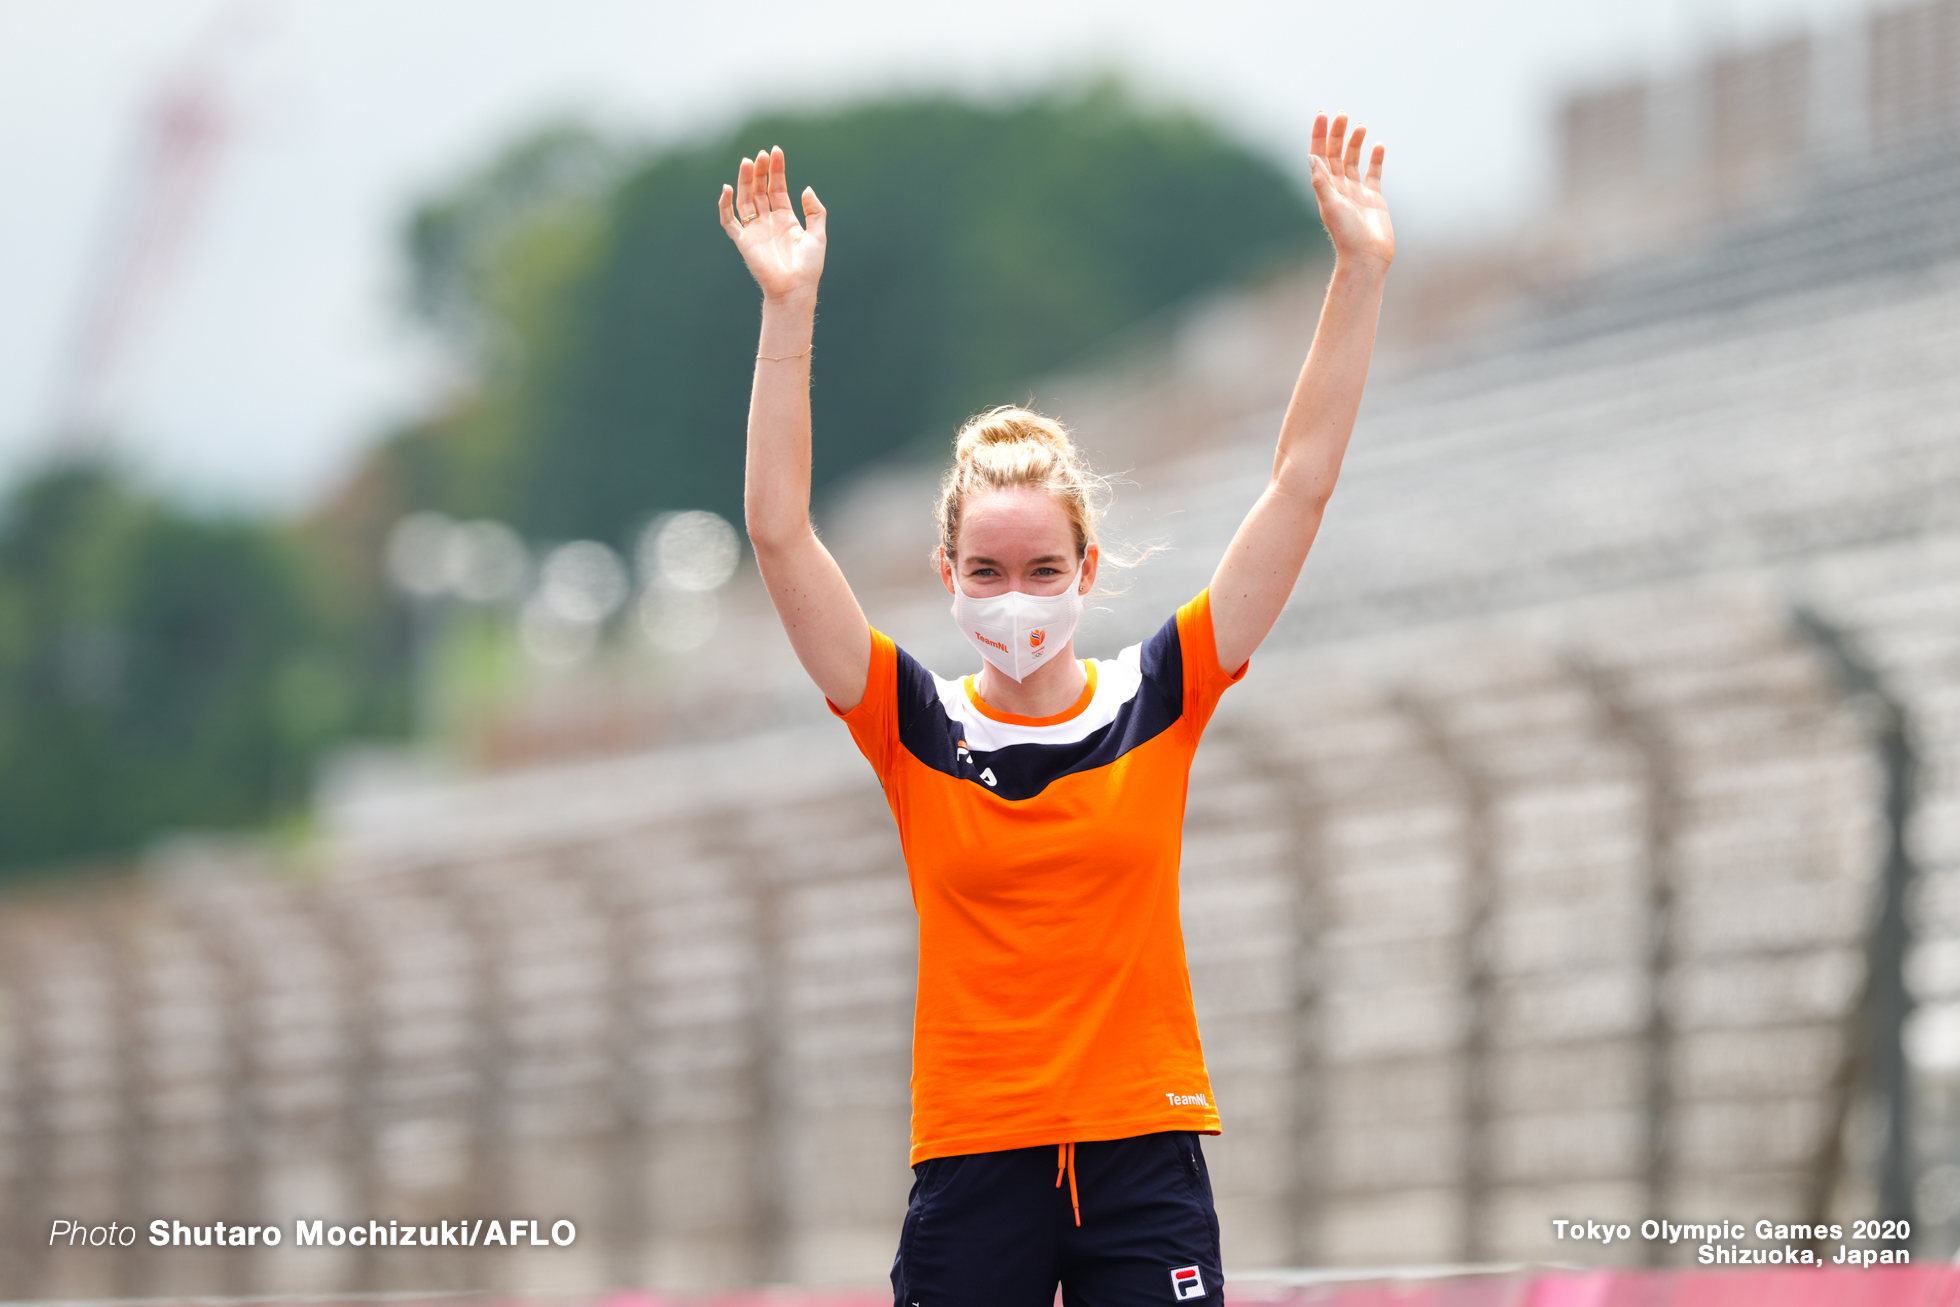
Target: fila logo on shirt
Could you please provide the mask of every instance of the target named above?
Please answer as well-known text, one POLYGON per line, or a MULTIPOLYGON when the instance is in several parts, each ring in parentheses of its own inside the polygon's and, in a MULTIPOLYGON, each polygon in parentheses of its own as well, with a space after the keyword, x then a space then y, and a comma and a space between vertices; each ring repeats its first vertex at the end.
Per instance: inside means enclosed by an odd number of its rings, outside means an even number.
POLYGON ((1206 1295, 1198 1265, 1173 1269, 1170 1273, 1173 1287, 1174 1299, 1179 1300, 1197 1299, 1206 1295))
MULTIPOLYGON (((956 762, 971 764, 971 759, 970 751, 964 739, 956 742, 956 762)), ((979 774, 979 778, 991 788, 997 787, 998 781, 991 768, 985 768, 979 774)))

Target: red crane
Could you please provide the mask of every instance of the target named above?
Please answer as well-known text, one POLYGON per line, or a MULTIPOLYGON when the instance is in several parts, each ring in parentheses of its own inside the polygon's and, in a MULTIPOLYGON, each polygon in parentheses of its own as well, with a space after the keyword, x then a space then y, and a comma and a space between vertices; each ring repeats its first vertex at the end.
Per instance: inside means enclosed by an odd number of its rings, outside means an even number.
POLYGON ((117 421, 117 381, 202 212, 234 121, 225 88, 246 49, 269 29, 270 6, 255 0, 234 0, 208 24, 181 63, 167 75, 142 114, 136 154, 113 195, 55 388, 52 417, 54 441, 60 455, 81 458, 101 453, 117 421))

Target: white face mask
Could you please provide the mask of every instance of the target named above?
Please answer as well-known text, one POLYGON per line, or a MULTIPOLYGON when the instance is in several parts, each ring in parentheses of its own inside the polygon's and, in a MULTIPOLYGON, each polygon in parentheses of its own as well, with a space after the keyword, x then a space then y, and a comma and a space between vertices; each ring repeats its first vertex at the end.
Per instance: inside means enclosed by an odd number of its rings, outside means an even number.
POLYGON ((1010 591, 990 597, 969 597, 960 589, 956 575, 951 612, 962 633, 988 663, 1018 683, 1047 662, 1071 640, 1084 609, 1084 596, 1078 591, 1075 577, 1063 593, 1045 597, 1010 591))

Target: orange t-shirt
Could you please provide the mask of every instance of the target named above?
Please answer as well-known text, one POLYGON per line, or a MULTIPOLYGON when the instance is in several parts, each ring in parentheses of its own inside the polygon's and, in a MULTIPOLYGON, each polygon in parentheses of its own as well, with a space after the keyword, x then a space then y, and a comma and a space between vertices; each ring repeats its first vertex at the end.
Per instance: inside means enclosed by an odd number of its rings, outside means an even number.
POLYGON ((1187 604, 1151 638, 1108 661, 1087 660, 1088 686, 1074 707, 1051 718, 1024 718, 1000 712, 981 702, 971 680, 938 679, 876 630, 866 695, 843 719, 879 776, 899 828, 921 930, 913 1060, 911 1161, 1044 1144, 1114 1139, 1165 1130, 1219 1131, 1219 1120, 1200 1045, 1181 932, 1178 877, 1189 764, 1223 689, 1243 675, 1218 665, 1207 592, 1187 604))

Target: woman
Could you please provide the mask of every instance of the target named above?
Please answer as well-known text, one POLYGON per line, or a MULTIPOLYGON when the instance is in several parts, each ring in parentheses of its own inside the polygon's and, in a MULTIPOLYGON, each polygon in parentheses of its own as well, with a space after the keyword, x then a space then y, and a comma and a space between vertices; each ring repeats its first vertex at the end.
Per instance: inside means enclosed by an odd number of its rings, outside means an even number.
POLYGON ((1364 386, 1394 236, 1380 189, 1383 147, 1363 166, 1363 129, 1317 115, 1311 140, 1312 185, 1337 257, 1318 328, 1283 421, 1272 478, 1237 532, 1209 585, 1147 641, 1108 661, 1076 659, 1072 637, 1098 568, 1095 483, 1058 424, 1020 409, 993 410, 963 428, 940 498, 939 572, 961 629, 983 660, 977 677, 937 679, 869 625, 839 567, 811 528, 809 366, 827 216, 813 189, 800 196, 807 227, 792 215, 781 149, 746 159, 720 197, 720 219, 765 295, 748 430, 745 518, 760 570, 798 658, 878 773, 899 826, 920 925, 920 974, 914 1039, 912 1193, 891 1277, 900 1307, 1050 1307, 1058 1281, 1070 1307, 1218 1298, 1221 1276, 1216 1217, 1197 1136, 1220 1128, 1198 1038, 1178 916, 1178 865, 1188 766, 1206 720, 1283 610, 1333 490, 1364 386))

